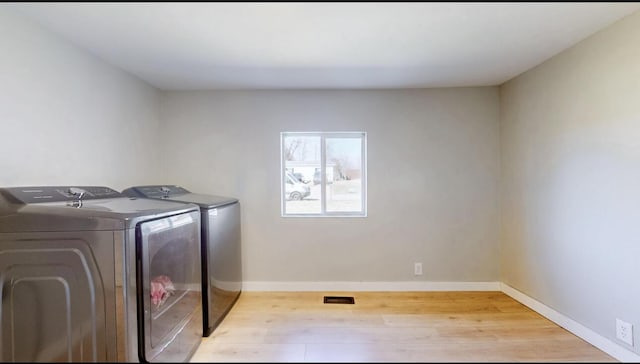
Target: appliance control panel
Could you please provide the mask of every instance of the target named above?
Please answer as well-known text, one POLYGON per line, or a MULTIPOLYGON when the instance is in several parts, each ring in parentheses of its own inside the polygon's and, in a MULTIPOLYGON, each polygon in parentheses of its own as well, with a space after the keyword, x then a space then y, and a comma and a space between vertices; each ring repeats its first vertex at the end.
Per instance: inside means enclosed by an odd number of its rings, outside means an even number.
POLYGON ((37 186, 35 187, 15 187, 3 188, 2 190, 17 200, 25 204, 30 203, 55 202, 73 201, 125 197, 121 193, 108 187, 98 186, 37 186))
POLYGON ((181 195, 191 192, 179 186, 173 185, 154 185, 152 186, 140 186, 134 188, 137 193, 148 198, 155 198, 157 199, 166 198, 170 196, 181 195))

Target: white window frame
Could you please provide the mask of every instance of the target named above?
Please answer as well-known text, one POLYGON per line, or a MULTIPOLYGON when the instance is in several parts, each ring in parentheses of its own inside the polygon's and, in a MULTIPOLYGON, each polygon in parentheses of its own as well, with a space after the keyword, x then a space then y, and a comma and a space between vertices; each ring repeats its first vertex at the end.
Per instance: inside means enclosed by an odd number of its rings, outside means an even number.
POLYGON ((367 217, 367 132, 280 132, 280 155, 280 160, 281 164, 280 168, 281 192, 281 217, 367 217), (286 196, 285 191, 286 185, 285 181, 286 177, 285 145, 284 139, 288 136, 313 137, 320 137, 321 158, 320 162, 321 188, 321 209, 320 213, 286 213, 286 196), (327 193, 326 188, 326 138, 353 138, 357 137, 361 138, 361 193, 362 211, 326 211, 326 197, 327 193))

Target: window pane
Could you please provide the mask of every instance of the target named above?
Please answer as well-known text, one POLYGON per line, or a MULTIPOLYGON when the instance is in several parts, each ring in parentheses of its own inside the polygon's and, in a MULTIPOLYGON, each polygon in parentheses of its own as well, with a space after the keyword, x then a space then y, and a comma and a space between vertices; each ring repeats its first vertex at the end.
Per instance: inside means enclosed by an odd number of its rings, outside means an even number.
POLYGON ((314 177, 315 171, 320 169, 321 162, 321 145, 319 136, 307 136, 289 135, 284 137, 283 142, 283 155, 285 171, 283 175, 285 214, 317 214, 321 213, 321 185, 314 182, 314 177))
POLYGON ((362 139, 345 137, 331 138, 325 138, 326 152, 325 173, 326 179, 326 212, 363 212, 362 198, 363 194, 362 175, 362 139))

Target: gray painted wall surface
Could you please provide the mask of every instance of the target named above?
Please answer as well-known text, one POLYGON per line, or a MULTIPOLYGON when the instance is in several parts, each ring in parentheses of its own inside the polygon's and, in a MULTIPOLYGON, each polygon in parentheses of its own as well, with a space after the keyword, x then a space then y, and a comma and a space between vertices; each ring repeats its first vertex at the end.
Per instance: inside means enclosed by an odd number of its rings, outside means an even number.
POLYGON ((158 134, 158 91, 124 72, 107 64, 7 10, 0 9, 0 156, 0 186, 47 185, 105 185, 119 190, 135 183, 150 183, 156 179, 158 162, 155 151, 158 134))
POLYGON ((488 87, 431 90, 345 91, 255 91, 167 92, 162 101, 162 153, 166 180, 195 191, 238 197, 243 205, 243 255, 246 281, 494 281, 498 279, 499 199, 498 88, 488 87), (280 133, 284 131, 366 131, 368 138, 368 218, 282 218, 280 208, 280 133), (424 276, 413 276, 413 262, 423 262, 424 276))
POLYGON ((505 84, 501 89, 502 223, 501 280, 537 300, 619 344, 640 353, 638 342, 633 349, 615 338, 615 319, 620 318, 640 328, 640 130, 640 13, 636 13, 505 84))

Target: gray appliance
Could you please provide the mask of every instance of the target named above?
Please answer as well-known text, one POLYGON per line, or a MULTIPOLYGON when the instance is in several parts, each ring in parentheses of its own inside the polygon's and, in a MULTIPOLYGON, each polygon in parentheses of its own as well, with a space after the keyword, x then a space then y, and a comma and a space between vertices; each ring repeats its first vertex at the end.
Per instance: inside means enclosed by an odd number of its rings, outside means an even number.
POLYGON ((143 199, 129 198, 110 188, 99 186, 44 186, 0 188, 0 288, 3 292, 0 307, 0 362, 188 362, 202 340, 202 312, 200 261, 200 214, 197 205, 143 199))
POLYGON ((124 190, 123 194, 134 197, 141 197, 160 200, 166 200, 197 204, 200 208, 201 214, 203 304, 203 328, 204 336, 209 336, 221 322, 238 299, 242 289, 241 240, 241 228, 240 203, 236 198, 204 194, 193 193, 179 186, 173 185, 149 185, 133 187, 124 190))

